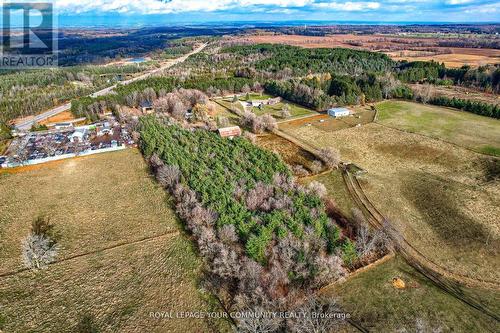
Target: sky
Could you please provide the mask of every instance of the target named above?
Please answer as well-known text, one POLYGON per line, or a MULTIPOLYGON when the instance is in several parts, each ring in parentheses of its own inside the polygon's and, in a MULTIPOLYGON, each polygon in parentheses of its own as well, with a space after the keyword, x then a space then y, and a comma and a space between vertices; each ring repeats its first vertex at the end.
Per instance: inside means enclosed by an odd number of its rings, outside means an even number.
POLYGON ((59 19, 60 26, 73 24, 90 25, 151 25, 183 23, 224 22, 270 22, 317 21, 378 23, 389 22, 420 22, 424 23, 437 22, 441 23, 448 22, 474 23, 479 22, 500 22, 500 0, 342 0, 54 0, 59 19))
POLYGON ((399 21, 446 22, 500 22, 500 1, 490 0, 365 0, 361 1, 327 0, 141 0, 57 0, 56 6, 62 15, 72 16, 76 14, 89 16, 100 15, 138 16, 159 15, 178 21, 279 21, 310 20, 395 22, 399 21))

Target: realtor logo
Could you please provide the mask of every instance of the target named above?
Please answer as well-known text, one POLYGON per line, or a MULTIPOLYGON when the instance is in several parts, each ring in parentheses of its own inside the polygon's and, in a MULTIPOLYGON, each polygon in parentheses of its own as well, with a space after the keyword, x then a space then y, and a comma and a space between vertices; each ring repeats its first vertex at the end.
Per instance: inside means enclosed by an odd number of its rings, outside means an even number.
POLYGON ((0 0, 1 22, 2 29, 0 33, 1 40, 0 49, 0 69, 27 69, 53 67, 57 66, 57 31, 55 21, 53 3, 46 0, 43 2, 18 2, 4 1, 0 0))

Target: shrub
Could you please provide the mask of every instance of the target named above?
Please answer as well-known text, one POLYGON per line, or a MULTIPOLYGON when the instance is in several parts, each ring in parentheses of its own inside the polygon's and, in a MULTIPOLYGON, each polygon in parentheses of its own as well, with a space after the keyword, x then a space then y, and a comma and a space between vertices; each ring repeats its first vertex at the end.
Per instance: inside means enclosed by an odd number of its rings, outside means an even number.
POLYGON ((32 233, 26 237, 22 243, 22 257, 24 265, 28 268, 33 269, 45 269, 47 265, 55 261, 58 253, 59 249, 58 245, 53 243, 53 242, 48 236, 42 235, 32 233))
POLYGON ((331 148, 322 148, 318 153, 319 158, 323 161, 326 166, 330 168, 334 168, 337 167, 341 160, 340 154, 335 150, 331 148))

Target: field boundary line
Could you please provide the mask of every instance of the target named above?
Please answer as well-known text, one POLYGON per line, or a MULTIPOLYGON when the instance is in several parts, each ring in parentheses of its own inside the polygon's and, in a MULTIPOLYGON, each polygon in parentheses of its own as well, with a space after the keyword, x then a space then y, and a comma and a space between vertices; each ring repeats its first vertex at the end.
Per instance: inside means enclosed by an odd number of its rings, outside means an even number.
MULTIPOLYGON (((389 230, 389 232, 394 231, 390 236, 395 241, 396 249, 403 257, 407 262, 411 266, 428 279, 436 286, 440 289, 485 315, 499 322, 500 318, 495 312, 490 310, 479 301, 467 295, 461 290, 461 286, 476 287, 488 290, 500 290, 499 285, 496 281, 488 281, 475 279, 467 276, 462 276, 458 274, 451 272, 430 260, 408 242, 403 236, 398 233, 393 230, 389 230)), ((369 215, 368 222, 377 229, 384 228, 387 220, 371 203, 364 193, 356 177, 351 175, 348 170, 344 166, 343 171, 344 180, 347 188, 354 200, 362 210, 366 211, 369 215), (367 200, 366 203, 363 199, 367 200)), ((394 228, 388 224, 390 229, 394 228)))
POLYGON ((348 281, 362 273, 363 273, 388 261, 391 259, 395 258, 396 254, 393 252, 391 252, 373 262, 354 271, 349 274, 346 278, 342 280, 338 280, 325 286, 319 290, 319 293, 322 294, 329 292, 331 288, 336 287, 334 286, 340 285, 348 281))
MULTIPOLYGON (((465 295, 461 290, 460 286, 465 284, 463 280, 450 277, 449 274, 444 275, 425 265, 425 261, 423 262, 415 259, 413 255, 406 251, 401 247, 396 247, 408 264, 433 283, 437 287, 448 294, 496 321, 500 321, 500 317, 495 312, 488 309, 479 302, 465 295)), ((361 199, 357 194, 354 188, 354 183, 345 165, 342 169, 342 173, 347 190, 351 195, 354 201, 360 208, 365 210, 375 222, 374 227, 379 228, 383 226, 375 216, 376 215, 385 222, 385 217, 372 205, 373 209, 375 209, 375 213, 369 210, 361 199), (349 182, 346 178, 346 175, 349 179, 349 182)), ((301 147, 316 156, 318 149, 302 142, 302 140, 298 139, 279 130, 273 130, 274 134, 280 136, 301 147)), ((486 282, 475 280, 477 279, 467 278, 473 285, 488 289, 500 290, 499 284, 495 282, 493 284, 486 282)), ((356 177, 355 178, 364 197, 371 203, 364 193, 356 177)))
POLYGON ((321 116, 322 114, 318 112, 314 113, 316 114, 305 115, 293 118, 294 117, 288 118, 290 119, 281 120, 277 122, 278 125, 300 120, 306 119, 308 118, 321 116))
MULTIPOLYGON (((162 238, 171 237, 178 235, 180 235, 180 231, 176 230, 173 230, 168 232, 158 235, 146 237, 139 239, 131 241, 118 243, 118 244, 95 250, 77 254, 66 257, 48 264, 49 266, 77 259, 91 255, 99 253, 111 251, 115 249, 131 245, 134 245, 148 242, 157 240, 162 238)), ((6 272, 0 274, 0 279, 5 278, 19 274, 30 270, 32 269, 27 268, 23 268, 14 271, 6 272)))
MULTIPOLYGON (((443 267, 427 257, 417 249, 405 238, 402 235, 397 245, 400 247, 405 247, 405 250, 414 253, 413 257, 415 258, 420 257, 421 261, 426 262, 429 268, 444 276, 448 276, 456 281, 456 282, 474 287, 482 287, 488 289, 500 290, 500 284, 495 281, 473 278, 467 275, 453 272, 443 267)), ((356 202, 360 203, 370 216, 373 222, 373 226, 377 228, 382 228, 384 224, 387 220, 383 214, 373 205, 364 192, 356 176, 353 176, 349 171, 344 168, 343 172, 346 176, 351 185, 348 189, 350 193, 358 198, 356 202)))

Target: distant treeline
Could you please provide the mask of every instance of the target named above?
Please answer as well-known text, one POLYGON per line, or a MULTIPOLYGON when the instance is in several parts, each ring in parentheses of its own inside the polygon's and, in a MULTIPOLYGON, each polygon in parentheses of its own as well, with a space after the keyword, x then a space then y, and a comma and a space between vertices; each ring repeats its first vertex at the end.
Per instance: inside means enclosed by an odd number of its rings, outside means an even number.
POLYGON ((6 122, 14 118, 34 115, 77 97, 89 94, 104 87, 112 84, 117 81, 119 75, 133 74, 145 70, 145 66, 129 65, 131 66, 78 66, 66 68, 11 72, 6 72, 0 76, 0 122, 6 122))
MULTIPOLYGON (((152 78, 117 88, 115 94, 96 99, 84 98, 74 102, 72 109, 77 117, 86 116, 93 120, 104 107, 112 107, 116 104, 126 105, 134 107, 179 88, 202 90, 209 95, 228 94, 264 88, 269 93, 317 110, 324 110, 333 106, 362 104, 390 98, 417 99, 412 90, 404 84, 408 82, 424 82, 438 84, 459 84, 482 87, 483 89, 498 90, 500 74, 498 67, 491 66, 474 69, 466 67, 458 69, 447 69, 444 65, 433 62, 394 62, 383 54, 345 49, 306 49, 283 45, 260 44, 223 47, 218 54, 202 54, 196 56, 196 65, 191 60, 180 66, 188 72, 192 70, 196 73, 188 76, 174 75, 168 77, 152 78), (211 67, 216 70, 207 71, 211 67)), ((427 96, 422 102, 445 105, 496 118, 497 108, 492 105, 464 100, 447 100, 434 98, 427 96)))
POLYGON ((493 65, 483 66, 476 69, 471 68, 467 65, 460 68, 446 68, 443 63, 416 61, 414 62, 403 62, 395 68, 395 74, 400 81, 409 83, 424 82, 435 83, 440 80, 450 80, 454 84, 478 88, 496 93, 500 93, 500 65, 493 65))
POLYGON ((478 101, 467 100, 463 99, 455 98, 456 97, 451 98, 443 96, 434 97, 429 100, 428 103, 436 105, 450 107, 463 110, 469 112, 484 116, 500 119, 500 105, 494 105, 478 101))
POLYGON ((299 76, 311 73, 322 73, 333 72, 339 74, 352 74, 354 75, 369 72, 383 72, 390 71, 395 64, 386 54, 338 48, 332 49, 321 48, 319 49, 308 49, 285 45, 265 44, 259 44, 257 45, 234 46, 223 49, 222 52, 231 53, 243 56, 245 58, 250 58, 255 55, 260 55, 252 66, 258 71, 279 72, 277 71, 289 70, 291 75, 299 76))

